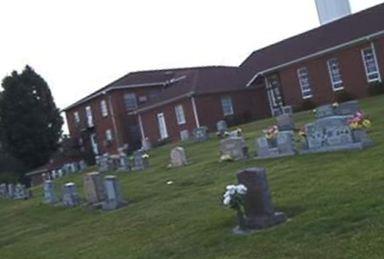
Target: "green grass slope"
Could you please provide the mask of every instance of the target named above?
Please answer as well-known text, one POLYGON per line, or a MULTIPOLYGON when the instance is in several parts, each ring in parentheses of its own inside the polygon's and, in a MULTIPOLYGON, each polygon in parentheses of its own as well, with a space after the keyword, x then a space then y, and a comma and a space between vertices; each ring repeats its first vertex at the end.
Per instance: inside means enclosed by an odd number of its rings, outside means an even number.
MULTIPOLYGON (((168 169, 170 145, 150 151, 151 168, 142 172, 118 173, 124 195, 129 201, 129 206, 112 212, 93 211, 82 207, 70 209, 42 204, 42 194, 41 187, 34 189, 35 198, 27 201, 0 200, 0 258, 212 258, 384 258, 384 252, 384 137, 383 96, 362 100, 362 107, 371 116, 373 123, 370 135, 376 144, 373 148, 360 152, 346 152, 308 155, 271 160, 251 160, 243 162, 219 163, 218 147, 219 141, 214 138, 204 143, 188 143, 184 145, 191 164, 184 168, 168 169), (235 171, 254 166, 267 167, 274 206, 287 214, 290 220, 285 224, 247 236, 234 236, 231 230, 236 224, 235 213, 221 205, 221 197, 227 184, 236 183, 235 171), (173 185, 165 184, 172 179, 173 185)), ((261 134, 261 129, 273 124, 273 119, 242 125, 250 148, 254 152, 254 138, 261 134)), ((310 112, 295 114, 295 121, 299 126, 313 119, 310 112)), ((80 194, 82 194, 82 175, 75 175, 60 180, 60 184, 66 181, 75 181, 78 185, 80 194)))

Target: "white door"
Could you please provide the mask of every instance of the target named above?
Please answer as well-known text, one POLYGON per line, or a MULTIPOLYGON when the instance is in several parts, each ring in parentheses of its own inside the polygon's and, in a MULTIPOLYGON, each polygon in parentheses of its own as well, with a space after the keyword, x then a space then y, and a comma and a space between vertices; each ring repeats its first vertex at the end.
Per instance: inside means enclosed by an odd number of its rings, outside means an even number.
POLYGON ((160 137, 162 139, 168 138, 168 134, 166 125, 165 118, 163 113, 158 113, 160 114, 157 114, 158 123, 159 127, 160 137))
POLYGON ((99 154, 98 146, 96 136, 96 134, 91 134, 90 137, 92 148, 94 154, 97 155, 99 154))

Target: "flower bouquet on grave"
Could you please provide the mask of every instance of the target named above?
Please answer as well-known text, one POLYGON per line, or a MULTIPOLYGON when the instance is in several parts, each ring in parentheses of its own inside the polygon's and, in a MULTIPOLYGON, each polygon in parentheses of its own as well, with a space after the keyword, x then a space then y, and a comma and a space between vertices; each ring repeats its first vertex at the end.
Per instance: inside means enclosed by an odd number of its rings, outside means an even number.
POLYGON ((296 140, 296 142, 301 143, 303 148, 306 148, 308 144, 307 143, 307 133, 305 129, 306 128, 302 128, 297 131, 297 136, 298 136, 296 140))
POLYGON ((226 191, 223 196, 223 204, 228 207, 236 211, 237 214, 238 226, 240 230, 246 230, 246 227, 244 211, 244 199, 247 192, 247 188, 243 185, 242 184, 238 185, 229 185, 226 187, 226 191))
POLYGON ((354 116, 354 117, 347 121, 350 128, 354 130, 363 129, 367 129, 371 127, 371 122, 369 118, 363 113, 361 112, 357 112, 354 116))
POLYGON ((272 126, 267 129, 263 130, 263 134, 264 133, 270 147, 276 147, 277 145, 277 136, 279 132, 278 126, 277 125, 273 125, 275 126, 272 126))
POLYGON ((227 154, 222 154, 220 157, 220 162, 230 162, 234 161, 233 157, 231 155, 227 154))

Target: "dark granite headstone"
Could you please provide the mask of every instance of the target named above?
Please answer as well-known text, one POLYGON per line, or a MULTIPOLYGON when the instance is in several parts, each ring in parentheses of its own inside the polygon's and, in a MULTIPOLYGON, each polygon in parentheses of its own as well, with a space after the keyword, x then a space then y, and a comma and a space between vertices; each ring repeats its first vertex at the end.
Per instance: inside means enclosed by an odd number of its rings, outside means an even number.
POLYGON ((294 130, 295 127, 293 117, 291 114, 283 114, 276 117, 277 121, 277 124, 279 131, 289 131, 294 130))
POLYGON ((237 173, 238 184, 242 184, 247 188, 247 192, 245 196, 245 201, 244 205, 245 211, 245 223, 247 228, 252 230, 268 228, 286 221, 286 217, 284 213, 280 212, 275 212, 271 199, 270 191, 268 185, 266 169, 262 168, 249 168, 244 170, 237 173))
POLYGON ((193 131, 193 137, 194 141, 198 142, 202 142, 208 140, 209 136, 208 135, 208 128, 204 126, 203 127, 195 128, 193 131))
POLYGON ((231 138, 224 139, 220 141, 220 151, 221 155, 228 155, 234 159, 234 160, 238 160, 247 159, 248 157, 248 148, 245 141, 242 137, 229 137, 231 138))

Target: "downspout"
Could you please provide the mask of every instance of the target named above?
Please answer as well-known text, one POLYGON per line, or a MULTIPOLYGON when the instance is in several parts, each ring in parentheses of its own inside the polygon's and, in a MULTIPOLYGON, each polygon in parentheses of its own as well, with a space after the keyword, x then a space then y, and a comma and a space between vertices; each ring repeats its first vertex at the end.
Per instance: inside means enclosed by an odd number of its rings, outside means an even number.
POLYGON ((191 101, 194 115, 196 127, 199 128, 200 126, 200 124, 197 111, 195 100, 194 96, 191 96, 191 101))
POLYGON ((137 115, 138 117, 139 126, 140 130, 142 142, 145 138, 145 134, 142 122, 142 119, 140 114, 137 115))

